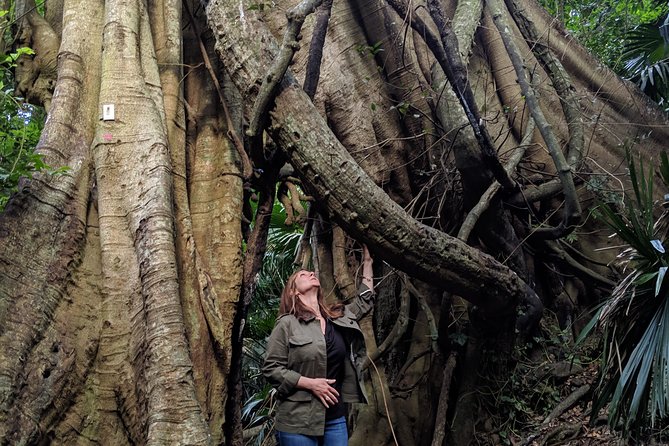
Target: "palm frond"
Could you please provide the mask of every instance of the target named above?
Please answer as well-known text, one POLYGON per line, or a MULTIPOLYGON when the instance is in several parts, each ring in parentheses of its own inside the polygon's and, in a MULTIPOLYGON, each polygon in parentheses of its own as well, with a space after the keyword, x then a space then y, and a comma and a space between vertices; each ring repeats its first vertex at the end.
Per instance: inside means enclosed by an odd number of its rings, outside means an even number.
MULTIPOLYGON (((669 256, 660 236, 666 236, 659 225, 666 213, 656 222, 654 215, 654 191, 655 173, 653 168, 645 169, 641 161, 637 167, 628 151, 629 176, 633 187, 633 200, 628 201, 620 210, 608 204, 601 204, 603 220, 630 246, 617 256, 623 265, 630 270, 613 291, 610 298, 602 304, 596 316, 604 334, 603 339, 604 345, 599 381, 594 394, 592 416, 596 414, 609 403, 609 422, 612 427, 621 427, 625 434, 636 433, 649 424, 653 426, 660 419, 665 419, 669 413, 669 399, 666 394, 669 389, 669 289, 669 280, 666 273, 669 266, 669 256)), ((661 159, 659 175, 669 188, 669 161, 664 153, 661 159)))

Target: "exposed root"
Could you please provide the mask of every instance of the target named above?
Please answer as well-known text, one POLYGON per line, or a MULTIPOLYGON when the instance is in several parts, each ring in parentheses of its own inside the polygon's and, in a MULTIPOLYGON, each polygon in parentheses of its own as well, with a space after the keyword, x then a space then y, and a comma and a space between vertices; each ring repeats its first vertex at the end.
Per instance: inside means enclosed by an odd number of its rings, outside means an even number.
POLYGON ((278 199, 283 204, 287 216, 284 225, 289 226, 297 222, 300 225, 304 225, 307 219, 306 212, 300 201, 313 201, 312 197, 301 194, 294 181, 287 180, 282 182, 278 190, 278 199))
POLYGON ((210 75, 216 90, 225 115, 227 129, 227 135, 232 141, 239 155, 242 162, 243 179, 247 180, 251 177, 253 170, 251 162, 242 142, 235 130, 235 126, 232 121, 231 115, 223 94, 218 78, 213 68, 204 43, 201 38, 202 35, 196 20, 188 6, 188 2, 183 2, 183 6, 189 17, 191 25, 195 31, 204 63, 210 75))
MULTIPOLYGON (((547 417, 543 420, 543 424, 546 424, 555 419, 561 415, 572 407, 579 401, 589 393, 590 389, 590 385, 586 384, 577 389, 555 407, 547 417)), ((548 438, 549 436, 545 437, 548 438)))
POLYGON ((335 282, 338 288, 345 299, 350 299, 355 297, 356 293, 356 288, 355 281, 349 270, 346 255, 346 235, 341 227, 334 224, 332 234, 333 239, 332 244, 333 266, 333 273, 335 282))
MULTIPOLYGON (((483 213, 488 209, 492 200, 501 187, 500 182, 494 181, 482 196, 477 204, 469 212, 458 233, 457 237, 466 242, 471 232, 483 213)), ((535 126, 534 120, 530 118, 526 130, 520 145, 516 148, 505 166, 505 170, 510 174, 514 171, 525 153, 526 149, 530 145, 535 126)))
POLYGON ((449 356, 443 371, 443 378, 440 393, 438 407, 435 422, 435 432, 432 441, 432 446, 442 446, 445 436, 447 424, 447 420, 448 402, 450 394, 450 389, 452 378, 457 362, 457 352, 452 352, 449 356))
POLYGON ((385 352, 394 347, 405 333, 408 326, 409 318, 409 292, 407 287, 405 285, 400 292, 400 299, 401 299, 398 317, 392 329, 380 346, 374 351, 368 354, 368 358, 363 359, 362 368, 366 369, 371 361, 374 361, 381 357, 385 352))

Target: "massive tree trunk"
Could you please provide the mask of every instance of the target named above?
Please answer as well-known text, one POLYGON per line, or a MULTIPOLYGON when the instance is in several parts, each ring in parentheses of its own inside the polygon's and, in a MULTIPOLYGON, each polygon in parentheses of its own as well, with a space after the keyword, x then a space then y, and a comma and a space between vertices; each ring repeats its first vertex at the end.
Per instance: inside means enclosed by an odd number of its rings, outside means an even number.
MULTIPOLYGON (((377 273, 394 277, 380 284, 376 318, 364 322, 372 359, 371 406, 358 412, 351 443, 392 444, 430 444, 436 423, 442 436, 450 425, 456 445, 472 441, 474 402, 456 394, 471 395, 476 379, 450 381, 476 369, 482 346, 495 336, 513 342, 514 325, 524 335, 537 325, 542 306, 560 307, 553 265, 570 276, 565 288, 582 290, 573 306, 609 283, 607 270, 587 260, 609 241, 587 212, 594 200, 592 190, 620 192, 624 147, 635 146, 644 157, 656 158, 669 136, 666 117, 636 89, 600 65, 531 0, 433 2, 410 11, 402 1, 333 2, 327 30, 318 85, 313 99, 299 87, 314 61, 306 51, 317 20, 308 16, 301 31, 302 45, 286 75, 280 75, 259 122, 266 124, 267 137, 245 136, 245 122, 253 122, 254 106, 277 58, 288 11, 299 3, 214 0, 207 2, 164 0, 48 0, 43 18, 29 0, 18 2, 22 41, 38 53, 17 66, 18 91, 27 99, 47 106, 49 113, 39 148, 49 165, 69 167, 63 176, 38 175, 24 185, 0 217, 0 443, 219 444, 240 442, 238 374, 240 315, 244 315, 259 262, 264 252, 265 225, 257 221, 244 252, 243 233, 250 228, 242 210, 252 188, 273 200, 272 185, 284 159, 291 163, 305 190, 316 197, 313 213, 320 212, 318 234, 328 233, 332 220, 352 238, 369 246, 378 262, 377 273), (554 240, 571 232, 584 256, 571 255, 554 240), (456 331, 470 336, 470 345, 460 351, 447 341, 456 331), (500 169, 515 153, 518 160, 507 168, 512 184, 500 169), (516 83, 523 70, 533 75, 531 82, 516 83), (450 67, 467 66, 466 80, 458 75, 450 67), (514 47, 524 61, 514 66, 514 47), (581 203, 569 202, 573 189, 581 203)), ((320 256, 324 283, 333 283, 346 298, 355 267, 351 244, 338 227, 320 256)))

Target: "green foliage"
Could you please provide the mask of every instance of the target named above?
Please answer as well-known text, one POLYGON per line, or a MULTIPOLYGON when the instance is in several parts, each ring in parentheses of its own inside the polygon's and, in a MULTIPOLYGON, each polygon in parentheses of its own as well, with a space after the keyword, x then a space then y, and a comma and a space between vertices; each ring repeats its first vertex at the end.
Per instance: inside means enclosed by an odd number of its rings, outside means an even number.
POLYGON ((45 117, 43 109, 19 102, 13 95, 13 78, 12 69, 16 66, 16 61, 20 56, 35 54, 31 48, 23 47, 8 55, 0 56, 0 211, 4 208, 10 195, 18 190, 19 179, 23 177, 31 178, 34 173, 45 171, 53 173, 62 173, 64 169, 52 170, 44 161, 42 156, 34 151, 40 137, 45 117))
MULTIPOLYGON (((42 154, 34 153, 44 125, 45 114, 43 109, 22 102, 20 98, 16 98, 13 91, 15 81, 13 71, 20 56, 31 56, 36 53, 30 48, 22 46, 11 53, 0 55, 0 212, 4 209, 10 195, 17 191, 20 178, 31 178, 35 173, 42 172, 57 174, 65 172, 68 168, 53 169, 45 163, 42 154)), ((36 5, 38 12, 44 14, 44 1, 39 1, 36 5)), ((1 18, 13 12, 6 10, 0 10, 1 18)), ((5 29, 4 39, 13 38, 7 34, 9 29, 5 29)))
POLYGON ((666 1, 650 0, 626 0, 622 1, 610 0, 557 0, 540 0, 540 2, 551 14, 557 15, 560 3, 564 6, 564 17, 559 17, 563 22, 567 30, 571 33, 603 62, 621 74, 624 61, 623 52, 629 38, 629 33, 636 27, 643 24, 653 24, 664 18, 669 10, 666 1))
MULTIPOLYGON (((621 427, 625 435, 637 434, 649 426, 654 427, 659 420, 665 420, 669 414, 669 289, 666 273, 669 262, 669 256, 665 248, 667 233, 667 210, 656 221, 654 212, 656 203, 653 198, 654 169, 650 167, 646 173, 642 162, 637 167, 628 151, 629 172, 634 194, 621 209, 604 202, 600 207, 603 219, 629 247, 620 253, 619 259, 629 273, 614 290, 610 298, 601 305, 591 323, 584 329, 584 335, 592 331, 596 322, 602 327, 604 347, 599 383, 595 391, 592 416, 596 417, 599 411, 609 402, 609 424, 613 427, 621 427)), ((669 190, 669 161, 663 152, 660 167, 660 176, 669 190)))
POLYGON ((629 33, 622 57, 625 61, 624 70, 627 77, 634 82, 649 96, 661 105, 667 108, 669 97, 669 16, 668 14, 660 26, 656 23, 646 24, 641 24, 629 33))

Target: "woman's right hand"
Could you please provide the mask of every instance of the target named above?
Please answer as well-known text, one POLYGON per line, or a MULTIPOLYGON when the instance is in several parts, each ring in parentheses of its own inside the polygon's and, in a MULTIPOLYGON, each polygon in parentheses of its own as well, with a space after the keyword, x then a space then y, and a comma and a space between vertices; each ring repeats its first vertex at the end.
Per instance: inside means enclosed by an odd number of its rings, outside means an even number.
POLYGON ((308 378, 303 376, 298 379, 297 387, 311 391, 322 403, 327 408, 337 403, 339 394, 331 385, 335 383, 336 379, 316 378, 308 378))

